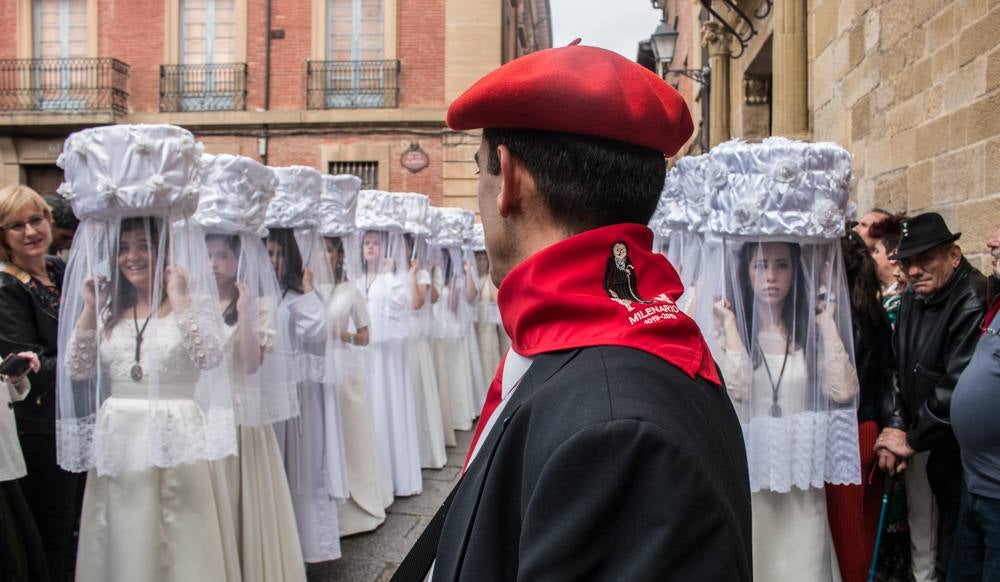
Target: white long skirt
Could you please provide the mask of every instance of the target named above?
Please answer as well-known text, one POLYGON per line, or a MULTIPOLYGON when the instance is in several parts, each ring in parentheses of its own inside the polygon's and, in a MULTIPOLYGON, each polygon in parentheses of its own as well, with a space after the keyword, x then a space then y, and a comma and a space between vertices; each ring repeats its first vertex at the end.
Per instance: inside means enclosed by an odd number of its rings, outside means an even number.
MULTIPOLYGON (((77 582, 239 582, 241 578, 233 500, 230 496, 222 461, 201 461, 169 468, 153 468, 110 476, 100 476, 93 470, 89 471, 84 496, 76 572, 77 582)), ((148 400, 136 398, 121 398, 112 396, 102 405, 100 422, 111 422, 117 431, 126 431, 129 424, 134 424, 134 434, 141 434, 148 419, 148 400)), ((193 400, 163 399, 158 402, 159 410, 165 414, 194 422, 205 415, 193 400)))
POLYGON ((436 368, 439 382, 446 384, 450 405, 451 422, 453 430, 466 431, 472 429, 473 421, 478 411, 474 409, 472 387, 473 382, 468 347, 464 338, 440 338, 435 343, 435 354, 436 368))
POLYGON ((342 371, 337 387, 343 422, 344 447, 346 454, 348 483, 350 496, 339 508, 339 521, 341 537, 374 530, 384 523, 386 516, 385 509, 394 501, 389 468, 383 466, 375 432, 372 411, 369 401, 366 382, 362 373, 349 373, 355 366, 346 359, 364 357, 356 350, 337 351, 337 370, 342 371))
POLYGON ((758 582, 784 582, 790 580, 801 582, 840 582, 840 576, 828 523, 825 490, 813 488, 805 490, 794 488, 788 493, 778 493, 763 491, 751 494, 752 510, 753 579, 758 582))
POLYGON ((405 339, 392 339, 369 345, 367 352, 368 358, 368 372, 371 402, 376 436, 383 462, 390 469, 395 496, 409 496, 421 493, 422 485, 417 425, 417 410, 413 384, 410 380, 405 339))
POLYGON ((409 349, 409 358, 410 376, 415 386, 415 393, 417 400, 417 426, 421 467, 437 469, 444 467, 447 462, 447 457, 444 432, 433 355, 428 338, 412 338, 407 341, 409 349))
POLYGON ((483 364, 477 335, 472 322, 466 326, 465 342, 467 347, 471 378, 471 401, 473 412, 473 419, 478 417, 484 403, 489 383, 482 381, 486 374, 483 364))
POLYGON ((488 389, 499 366, 502 356, 500 341, 500 332, 499 327, 494 323, 475 323, 482 364, 484 386, 488 389))
POLYGON ((273 428, 270 424, 250 427, 240 427, 240 457, 227 458, 227 475, 235 485, 239 501, 237 515, 238 535, 243 582, 305 582, 306 576, 294 509, 286 474, 273 428))
POLYGON ((338 515, 338 487, 331 483, 326 450, 328 436, 324 418, 326 412, 324 391, 328 388, 325 384, 308 381, 299 384, 300 416, 274 425, 274 429, 283 458, 294 509, 304 562, 313 563, 338 559, 341 555, 338 515))

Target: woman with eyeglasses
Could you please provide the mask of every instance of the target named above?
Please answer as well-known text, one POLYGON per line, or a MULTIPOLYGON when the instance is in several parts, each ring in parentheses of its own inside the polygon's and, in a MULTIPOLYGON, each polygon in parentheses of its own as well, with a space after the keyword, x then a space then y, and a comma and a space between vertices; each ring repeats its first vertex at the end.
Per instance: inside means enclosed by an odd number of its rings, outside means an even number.
POLYGON ((25 398, 13 406, 27 473, 20 481, 21 489, 42 540, 46 560, 52 580, 64 581, 73 549, 72 538, 76 512, 78 476, 59 467, 56 460, 55 415, 55 379, 57 364, 57 340, 59 307, 65 262, 47 254, 53 237, 51 210, 40 195, 29 187, 19 185, 0 189, 0 327, 0 354, 33 350, 39 355, 39 370, 29 374, 31 389, 25 398))

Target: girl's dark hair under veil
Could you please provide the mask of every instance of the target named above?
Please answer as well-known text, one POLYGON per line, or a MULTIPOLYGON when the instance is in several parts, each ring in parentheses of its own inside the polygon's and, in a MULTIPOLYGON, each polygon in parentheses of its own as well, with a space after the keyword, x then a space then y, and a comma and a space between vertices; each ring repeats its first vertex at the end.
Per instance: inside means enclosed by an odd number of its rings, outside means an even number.
POLYGON ((299 293, 303 293, 303 260, 292 229, 282 228, 271 228, 266 241, 277 243, 282 259, 282 272, 277 274, 279 284, 283 293, 290 290, 299 293))

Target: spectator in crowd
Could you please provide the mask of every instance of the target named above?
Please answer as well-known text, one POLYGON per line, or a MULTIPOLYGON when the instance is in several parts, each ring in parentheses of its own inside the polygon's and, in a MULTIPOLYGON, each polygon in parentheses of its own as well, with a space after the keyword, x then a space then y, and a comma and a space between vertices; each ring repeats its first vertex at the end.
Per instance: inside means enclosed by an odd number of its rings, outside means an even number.
POLYGON ((52 212, 41 196, 27 186, 12 186, 0 190, 0 281, 0 353, 32 351, 38 354, 40 370, 29 374, 31 388, 26 398, 13 405, 27 473, 21 480, 21 487, 42 538, 51 578, 60 582, 66 581, 66 569, 72 553, 72 535, 76 514, 77 475, 63 470, 57 465, 55 429, 55 379, 57 368, 57 334, 60 299, 65 263, 60 259, 47 255, 52 241, 52 212))
POLYGON ((988 282, 988 296, 992 297, 973 356, 956 385, 951 405, 951 422, 957 440, 960 446, 964 480, 961 496, 960 516, 948 579, 955 582, 990 580, 1000 579, 1000 474, 1000 428, 996 421, 996 392, 1000 384, 1000 318, 996 317, 1000 307, 1000 228, 996 229, 987 244, 992 256, 992 275, 988 282))
POLYGON ((890 216, 873 224, 869 230, 869 235, 874 241, 871 251, 871 255, 875 261, 881 285, 880 296, 885 310, 893 327, 895 326, 902 292, 905 288, 905 283, 901 282, 897 275, 901 273, 897 262, 889 259, 898 246, 901 236, 900 223, 907 218, 903 216, 890 216))
POLYGON ((875 240, 870 234, 870 230, 872 226, 885 219, 893 216, 892 212, 879 208, 874 208, 862 216, 852 229, 861 236, 870 252, 873 250, 875 240))
POLYGON ((52 212, 52 242, 49 249, 49 254, 59 256, 65 260, 68 255, 76 229, 79 225, 79 221, 73 212, 70 204, 64 197, 54 194, 50 194, 44 197, 52 212))
POLYGON ((961 468, 958 447, 950 426, 950 402, 954 387, 973 354, 983 313, 984 277, 970 265, 955 242, 961 233, 952 234, 938 213, 925 213, 901 222, 901 240, 893 258, 899 261, 909 279, 909 287, 902 296, 895 339, 898 368, 897 380, 885 399, 882 413, 885 426, 876 443, 880 467, 891 474, 902 472, 905 481, 914 575, 917 582, 945 578, 957 523, 961 482, 961 468))
POLYGON ((858 423, 862 481, 861 485, 827 485, 826 490, 828 516, 842 579, 846 582, 866 580, 874 548, 882 490, 881 478, 868 480, 876 463, 874 444, 879 433, 878 414, 878 402, 890 379, 889 371, 892 366, 892 331, 888 318, 879 301, 879 279, 875 262, 860 235, 850 231, 841 240, 852 320, 855 359, 860 391, 858 406, 858 423))

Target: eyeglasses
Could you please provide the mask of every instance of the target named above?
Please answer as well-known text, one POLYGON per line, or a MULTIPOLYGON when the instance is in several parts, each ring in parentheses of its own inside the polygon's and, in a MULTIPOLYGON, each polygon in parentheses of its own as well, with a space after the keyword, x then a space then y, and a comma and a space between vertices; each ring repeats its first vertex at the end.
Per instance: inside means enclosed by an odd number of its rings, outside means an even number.
POLYGON ((13 222, 3 226, 2 229, 8 231, 18 234, 23 234, 28 226, 37 231, 45 224, 47 224, 47 219, 41 215, 37 215, 30 218, 26 221, 13 222))

